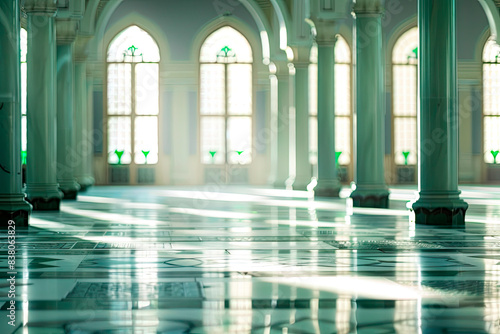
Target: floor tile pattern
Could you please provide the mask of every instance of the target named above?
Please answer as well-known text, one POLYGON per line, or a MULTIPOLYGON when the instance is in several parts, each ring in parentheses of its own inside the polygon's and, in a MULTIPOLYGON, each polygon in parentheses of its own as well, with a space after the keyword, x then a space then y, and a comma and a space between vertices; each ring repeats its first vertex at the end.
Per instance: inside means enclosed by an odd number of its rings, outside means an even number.
POLYGON ((413 199, 416 189, 409 187, 391 189, 390 209, 353 208, 348 198, 349 190, 344 188, 339 199, 313 199, 311 193, 254 187, 215 186, 209 187, 95 187, 80 195, 78 201, 64 201, 60 212, 34 212, 29 229, 16 230, 16 326, 9 326, 9 271, 7 232, 0 232, 0 333, 32 334, 143 333, 400 333, 500 333, 500 187, 464 186, 461 193, 470 206, 465 227, 449 228, 415 225, 406 204, 413 199))

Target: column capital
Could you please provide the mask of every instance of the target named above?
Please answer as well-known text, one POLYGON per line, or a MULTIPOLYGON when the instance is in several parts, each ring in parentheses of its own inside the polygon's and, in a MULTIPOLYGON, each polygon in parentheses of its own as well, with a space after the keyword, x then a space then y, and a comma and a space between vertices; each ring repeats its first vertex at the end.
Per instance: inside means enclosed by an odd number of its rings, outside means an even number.
POLYGON ((60 45, 69 44, 73 43, 76 39, 79 28, 79 21, 76 20, 56 19, 56 32, 57 44, 60 45))
POLYGON ((279 81, 280 80, 288 80, 290 75, 290 66, 289 68, 290 63, 287 61, 282 60, 280 61, 276 61, 272 62, 274 63, 276 73, 275 74, 279 81))
POLYGON ((57 13, 57 0, 25 0, 22 6, 22 11, 28 14, 34 15, 53 16, 57 13))
POLYGON ((292 63, 294 64, 295 68, 301 68, 306 67, 310 65, 310 61, 311 45, 299 45, 297 46, 291 46, 291 48, 293 52, 293 58, 292 63))
POLYGON ((353 7, 353 15, 356 16, 377 16, 382 14, 384 9, 384 0, 357 0, 353 7))
POLYGON ((316 29, 316 39, 315 37, 316 43, 320 46, 330 46, 335 44, 337 38, 335 31, 335 22, 322 20, 318 20, 314 22, 316 29))

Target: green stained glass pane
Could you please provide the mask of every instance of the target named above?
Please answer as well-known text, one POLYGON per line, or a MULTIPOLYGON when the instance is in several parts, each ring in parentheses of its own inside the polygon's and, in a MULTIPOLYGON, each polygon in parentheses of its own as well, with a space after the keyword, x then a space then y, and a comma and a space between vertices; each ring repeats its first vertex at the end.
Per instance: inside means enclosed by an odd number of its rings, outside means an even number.
POLYGON ((497 163, 497 156, 499 152, 499 150, 494 151, 492 150, 491 149, 491 153, 493 157, 494 162, 493 160, 494 165, 495 164, 497 163))
POLYGON ((150 152, 151 151, 148 151, 142 150, 142 152, 145 158, 145 164, 147 164, 147 158, 150 152))
POLYGON ((402 152, 404 159, 404 164, 407 165, 408 165, 408 157, 410 154, 410 152, 408 151, 404 151, 402 152))
POLYGON ((115 154, 116 154, 118 158, 118 162, 117 164, 121 165, 121 159, 124 153, 124 151, 121 151, 115 150, 115 154))

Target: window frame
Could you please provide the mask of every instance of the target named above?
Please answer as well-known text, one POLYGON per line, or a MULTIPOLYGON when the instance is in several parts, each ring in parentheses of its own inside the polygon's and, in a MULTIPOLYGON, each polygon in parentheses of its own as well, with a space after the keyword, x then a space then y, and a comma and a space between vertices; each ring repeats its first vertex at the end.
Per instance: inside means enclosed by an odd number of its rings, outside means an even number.
MULTIPOLYGON (((397 167, 414 167, 418 166, 419 158, 419 154, 418 149, 419 145, 418 140, 418 130, 419 98, 418 93, 419 89, 418 76, 419 78, 418 67, 418 54, 417 54, 415 63, 410 63, 410 57, 408 57, 408 62, 405 63, 396 61, 394 54, 399 42, 408 34, 416 31, 418 36, 418 26, 412 26, 399 35, 392 48, 390 61, 392 89, 391 100, 392 110, 391 114, 392 136, 392 141, 391 145, 392 147, 391 162, 397 167), (396 105, 396 99, 397 97, 395 93, 396 81, 396 72, 395 70, 396 66, 400 66, 413 67, 415 72, 415 90, 414 94, 415 98, 415 111, 414 115, 396 115, 395 111, 396 105), (409 160, 407 164, 397 162, 397 154, 402 154, 402 152, 396 151, 397 142, 396 133, 396 119, 413 119, 415 122, 415 162, 411 163, 409 160)), ((417 38, 417 49, 419 46, 419 41, 417 38)))
POLYGON ((203 39, 197 54, 198 66, 198 120, 198 160, 201 165, 207 167, 211 166, 220 168, 225 167, 243 166, 247 167, 252 165, 255 160, 255 147, 254 143, 255 139, 255 90, 255 49, 248 38, 238 29, 229 24, 225 24, 210 31, 203 39), (249 45, 252 57, 252 62, 245 61, 225 62, 210 62, 201 60, 201 52, 208 38, 218 31, 228 27, 234 30, 242 36, 249 45), (203 65, 224 65, 224 114, 202 114, 202 71, 201 69, 203 65), (251 114, 229 114, 229 87, 228 83, 229 79, 229 69, 230 65, 251 65, 251 81, 250 85, 251 93, 251 114), (250 118, 251 123, 250 130, 250 134, 251 138, 250 143, 251 150, 250 157, 250 162, 246 163, 231 163, 229 158, 228 141, 228 124, 230 118, 250 118), (223 162, 204 162, 202 147, 202 125, 203 119, 208 119, 211 118, 224 119, 224 158, 223 162))
MULTIPOLYGON (((161 51, 158 43, 154 37, 146 30, 136 24, 132 24, 117 32, 111 39, 106 49, 105 66, 105 87, 106 91, 104 120, 106 135, 106 141, 105 145, 106 149, 106 162, 107 166, 157 166, 160 162, 160 118, 161 112, 160 107, 161 65, 161 51), (108 61, 108 54, 111 47, 118 37, 129 29, 135 27, 145 32, 155 44, 158 49, 159 57, 157 61, 144 61, 144 58, 140 61, 125 61, 125 53, 122 61, 108 61), (130 114, 109 114, 109 67, 114 64, 126 64, 130 65, 130 114), (157 89, 158 101, 157 99, 158 110, 158 114, 137 114, 136 105, 137 107, 136 98, 137 91, 136 80, 136 67, 143 64, 156 64, 158 77, 157 80, 157 89), (135 156, 137 153, 135 150, 136 137, 135 128, 135 122, 138 117, 156 117, 156 125, 158 156, 156 162, 152 163, 145 158, 145 163, 136 163, 135 156), (109 161, 111 153, 109 150, 109 123, 111 118, 126 118, 130 119, 130 146, 131 150, 130 155, 130 163, 112 163, 109 161)), ((138 57, 136 54, 132 56, 138 57)))
MULTIPOLYGON (((498 47, 498 52, 495 62, 485 60, 485 53, 490 43, 496 43, 491 37, 486 40, 483 46, 481 54, 481 73, 482 95, 482 122, 481 126, 483 130, 482 133, 482 163, 487 166, 500 165, 500 154, 497 153, 496 160, 494 157, 492 162, 486 161, 486 157, 490 155, 492 150, 489 152, 486 151, 486 142, 487 142, 485 125, 488 118, 493 119, 498 119, 500 123, 500 109, 497 114, 486 114, 485 101, 486 92, 485 77, 485 65, 492 65, 498 68, 500 73, 500 47, 498 47)), ((497 79, 499 86, 500 84, 500 78, 497 79)), ((500 142, 498 148, 497 146, 497 150, 500 150, 500 142)))

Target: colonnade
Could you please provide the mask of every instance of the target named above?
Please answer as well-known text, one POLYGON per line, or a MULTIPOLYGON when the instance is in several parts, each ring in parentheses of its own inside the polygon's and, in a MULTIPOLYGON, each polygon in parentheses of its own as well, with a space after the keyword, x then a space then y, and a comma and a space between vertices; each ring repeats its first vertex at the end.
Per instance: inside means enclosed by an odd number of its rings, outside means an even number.
POLYGON ((75 62, 76 57, 74 45, 78 30, 78 21, 72 18, 56 19, 57 2, 53 0, 28 0, 24 2, 23 10, 27 20, 27 136, 26 183, 23 189, 21 166, 21 132, 20 39, 20 14, 19 0, 0 1, 0 12, 4 13, 0 28, 0 44, 2 48, 0 59, 0 74, 3 79, 0 84, 0 105, 6 112, 0 112, 1 141, 0 150, 0 164, 2 168, 0 175, 0 226, 6 226, 9 220, 15 221, 16 226, 27 226, 30 210, 59 210, 62 199, 76 200, 79 190, 87 188, 93 184, 91 165, 91 157, 88 144, 83 156, 79 148, 84 139, 90 132, 89 111, 86 104, 81 101, 88 101, 87 73, 83 62, 75 62))
MULTIPOLYGON (((30 210, 58 210, 62 199, 76 199, 79 191, 92 185, 92 156, 90 148, 91 116, 88 103, 93 83, 88 81, 85 57, 76 54, 74 46, 78 27, 72 19, 56 19, 57 6, 55 0, 27 0, 24 6, 28 24, 28 85, 27 89, 28 127, 27 180, 24 194, 21 178, 21 120, 19 49, 19 1, 10 0, 0 2, 0 9, 8 19, 0 24, 0 73, 4 80, 0 81, 0 137, 0 226, 10 219, 27 226, 30 210)), ((463 225, 467 205, 458 195, 458 137, 456 56, 455 1, 419 0, 420 45, 419 50, 420 90, 419 138, 420 144, 419 175, 419 198, 413 205, 417 224, 463 225)), ((389 193, 385 180, 384 156, 385 118, 384 57, 382 39, 383 0, 357 0, 353 8, 354 26, 354 125, 355 190, 350 195, 354 206, 388 208, 389 193)), ((277 97, 277 161, 274 172, 274 186, 290 185, 295 189, 312 189, 309 156, 309 98, 309 66, 310 45, 292 45, 293 59, 276 61, 277 97)), ((320 18, 314 18, 318 48, 318 178, 314 190, 317 197, 338 197, 340 189, 335 156, 335 46, 334 21, 320 18)))

